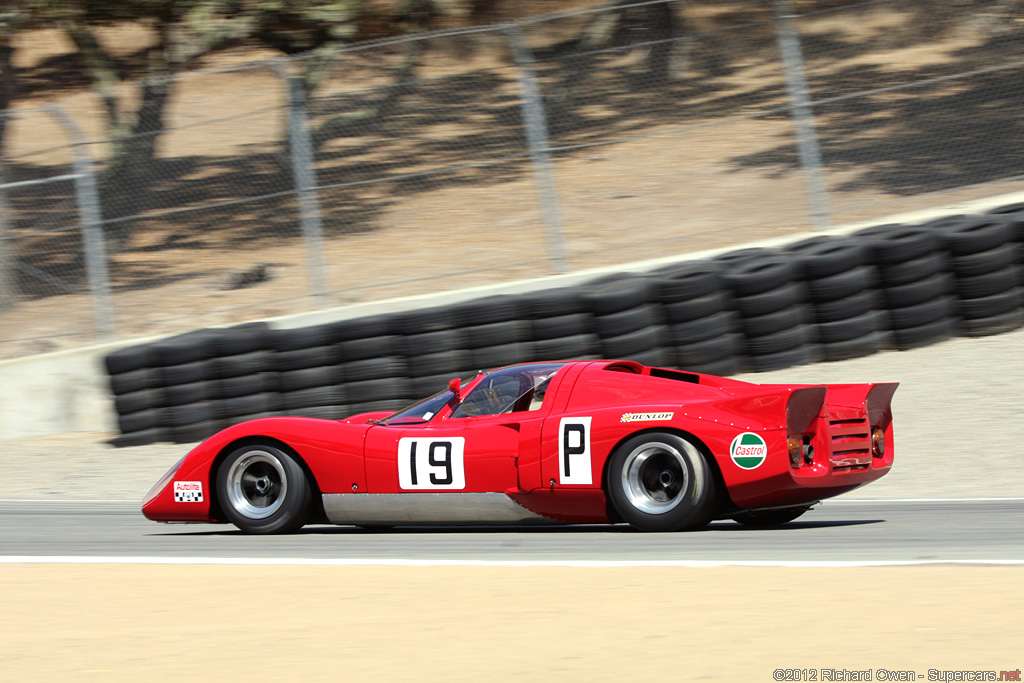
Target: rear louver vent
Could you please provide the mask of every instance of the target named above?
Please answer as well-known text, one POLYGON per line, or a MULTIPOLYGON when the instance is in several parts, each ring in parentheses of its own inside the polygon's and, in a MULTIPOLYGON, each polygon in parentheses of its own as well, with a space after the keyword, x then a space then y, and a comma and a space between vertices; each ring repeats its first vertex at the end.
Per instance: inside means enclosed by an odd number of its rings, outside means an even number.
POLYGON ((829 431, 831 439, 831 454, 833 471, 868 469, 871 458, 870 427, 865 416, 851 417, 835 416, 829 422, 829 431))

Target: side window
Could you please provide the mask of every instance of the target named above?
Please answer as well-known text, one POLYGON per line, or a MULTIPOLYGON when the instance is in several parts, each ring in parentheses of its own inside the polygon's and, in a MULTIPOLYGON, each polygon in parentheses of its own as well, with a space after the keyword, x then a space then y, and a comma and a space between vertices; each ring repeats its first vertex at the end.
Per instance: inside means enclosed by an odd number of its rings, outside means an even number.
POLYGON ((453 412, 451 418, 533 411, 541 408, 552 377, 563 364, 552 363, 524 366, 514 366, 498 370, 484 376, 453 412))

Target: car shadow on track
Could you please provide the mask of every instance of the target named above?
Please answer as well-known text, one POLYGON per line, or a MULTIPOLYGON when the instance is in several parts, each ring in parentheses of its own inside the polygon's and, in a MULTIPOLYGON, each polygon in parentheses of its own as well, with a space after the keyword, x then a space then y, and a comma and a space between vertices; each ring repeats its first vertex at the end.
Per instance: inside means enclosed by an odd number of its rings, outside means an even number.
MULTIPOLYGON (((310 525, 290 535, 294 536, 315 535, 371 536, 382 535, 447 535, 488 534, 492 535, 528 533, 532 535, 571 534, 625 534, 648 535, 655 532, 643 532, 623 524, 611 525, 561 525, 539 526, 424 526, 366 527, 323 525, 310 525)), ((663 532, 673 534, 747 531, 752 533, 777 532, 796 532, 802 530, 878 524, 887 521, 882 519, 866 519, 862 520, 832 520, 792 522, 774 527, 753 527, 729 521, 717 521, 700 530, 688 532, 663 532)), ((231 526, 199 531, 182 531, 146 534, 148 536, 249 536, 243 532, 231 526)))

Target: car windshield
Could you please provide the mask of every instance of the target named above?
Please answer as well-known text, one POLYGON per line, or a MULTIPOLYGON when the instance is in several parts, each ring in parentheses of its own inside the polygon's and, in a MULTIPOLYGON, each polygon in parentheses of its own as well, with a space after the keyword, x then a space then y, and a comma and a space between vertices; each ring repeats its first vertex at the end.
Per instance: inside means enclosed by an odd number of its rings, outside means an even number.
POLYGON ((380 420, 379 423, 387 425, 416 424, 427 422, 433 418, 445 405, 456 400, 455 396, 450 390, 445 390, 380 420))
POLYGON ((508 367, 497 370, 484 376, 453 412, 451 417, 455 418, 536 410, 542 405, 550 380, 565 363, 543 363, 508 367))

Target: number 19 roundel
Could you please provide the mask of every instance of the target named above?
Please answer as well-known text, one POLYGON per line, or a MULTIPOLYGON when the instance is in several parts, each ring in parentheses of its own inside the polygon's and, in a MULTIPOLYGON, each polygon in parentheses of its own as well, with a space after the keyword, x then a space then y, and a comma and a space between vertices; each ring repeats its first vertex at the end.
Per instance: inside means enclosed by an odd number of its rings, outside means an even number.
POLYGON ((465 488, 464 455, 465 438, 461 437, 435 438, 406 437, 399 440, 397 458, 400 489, 441 489, 460 490, 465 488))
POLYGON ((581 484, 588 485, 592 484, 592 469, 590 445, 590 435, 591 417, 575 417, 571 418, 563 418, 560 423, 559 434, 559 484, 581 484))

